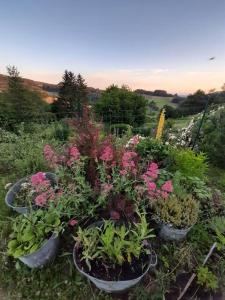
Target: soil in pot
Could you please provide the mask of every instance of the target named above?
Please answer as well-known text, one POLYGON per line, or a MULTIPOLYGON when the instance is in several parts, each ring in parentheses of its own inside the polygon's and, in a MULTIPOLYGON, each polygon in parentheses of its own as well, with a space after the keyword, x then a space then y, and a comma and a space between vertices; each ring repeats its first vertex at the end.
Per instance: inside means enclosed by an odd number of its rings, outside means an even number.
POLYGON ((137 278, 141 276, 146 270, 148 266, 149 262, 149 255, 143 253, 138 259, 134 257, 132 258, 131 263, 125 262, 122 266, 118 265, 113 266, 111 265, 106 265, 99 260, 91 261, 91 271, 85 262, 85 260, 81 260, 82 256, 82 248, 78 248, 76 251, 76 262, 79 268, 89 275, 102 280, 109 281, 115 281, 132 280, 137 278))

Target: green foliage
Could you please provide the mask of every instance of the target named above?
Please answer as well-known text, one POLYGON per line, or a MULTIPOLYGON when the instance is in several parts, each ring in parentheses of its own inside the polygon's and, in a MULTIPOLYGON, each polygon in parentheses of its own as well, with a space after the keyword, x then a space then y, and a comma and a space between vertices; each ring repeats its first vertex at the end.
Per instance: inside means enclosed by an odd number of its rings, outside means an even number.
POLYGON ((204 286, 208 289, 214 290, 218 288, 218 281, 216 276, 206 267, 205 267, 202 266, 197 269, 197 283, 202 286, 204 286))
POLYGON ((184 176, 180 171, 176 171, 173 175, 173 181, 174 193, 181 198, 186 196, 189 194, 191 194, 195 196, 195 198, 202 201, 202 203, 205 202, 209 201, 212 196, 212 190, 206 184, 206 182, 197 177, 191 176, 184 176))
POLYGON ((200 150, 206 153, 210 161, 214 165, 220 167, 218 168, 224 169, 225 167, 224 152, 225 154, 225 142, 224 144, 225 136, 225 110, 224 105, 217 110, 211 112, 206 118, 204 122, 201 130, 201 134, 200 138, 198 142, 198 146, 200 150))
POLYGON ((112 221, 104 221, 103 225, 100 225, 100 227, 91 227, 84 229, 79 228, 77 234, 75 238, 77 247, 81 247, 82 251, 82 261, 83 259, 91 270, 91 261, 96 260, 100 260, 104 262, 104 264, 109 265, 109 263, 121 265, 126 261, 131 262, 133 257, 139 258, 141 254, 149 250, 144 247, 143 241, 155 236, 151 233, 153 229, 148 229, 148 224, 144 215, 142 215, 139 223, 134 224, 133 227, 127 227, 124 225, 118 225, 112 221))
POLYGON ((13 220, 11 239, 8 244, 8 254, 16 258, 32 253, 39 249, 44 242, 46 240, 54 233, 58 234, 61 229, 62 229, 60 220, 59 215, 56 210, 51 210, 47 211, 43 210, 34 211, 27 215, 20 215, 13 220))
POLYGON ((10 129, 14 129, 15 125, 21 122, 30 122, 31 120, 38 119, 43 115, 44 115, 47 110, 48 105, 42 99, 40 95, 36 92, 26 89, 23 85, 23 80, 19 77, 19 73, 15 67, 12 67, 8 67, 9 81, 9 86, 8 91, 1 94, 0 99, 0 104, 1 108, 0 115, 0 124, 6 128, 10 129))
POLYGON ((225 217, 223 216, 216 216, 212 218, 211 221, 211 227, 215 232, 219 231, 221 233, 225 233, 225 217))
POLYGON ((60 85, 59 96, 57 100, 52 103, 51 108, 52 112, 56 114, 58 118, 73 117, 76 113, 80 116, 82 115, 83 105, 87 103, 87 87, 83 78, 79 73, 76 77, 73 72, 65 70, 65 72, 63 76, 63 80, 60 85))
POLYGON ((179 104, 178 109, 178 113, 184 116, 189 115, 195 114, 201 112, 205 107, 207 101, 208 95, 207 95, 203 92, 205 91, 199 90, 192 95, 189 95, 186 99, 179 104))
POLYGON ((165 200, 164 199, 156 201, 153 206, 155 217, 160 220, 167 224, 170 224, 177 228, 181 229, 190 227, 196 223, 198 217, 199 207, 198 203, 191 197, 187 197, 182 199, 175 196, 171 196, 169 199, 165 200))
POLYGON ((139 142, 136 148, 137 151, 140 156, 149 160, 150 161, 161 162, 165 160, 168 157, 169 153, 169 147, 158 140, 150 138, 145 138, 139 142))
POLYGON ((170 160, 170 164, 169 169, 173 172, 178 171, 183 175, 187 177, 197 177, 201 179, 205 179, 206 173, 208 169, 208 165, 206 161, 206 156, 202 153, 197 154, 193 151, 190 149, 181 149, 171 148, 169 154, 170 160))
POLYGON ((119 124, 114 124, 110 125, 110 132, 117 135, 118 136, 122 136, 124 134, 129 134, 131 132, 132 128, 133 127, 128 124, 124 124, 123 123, 119 124))
POLYGON ((0 173, 13 173, 16 177, 21 177, 35 173, 37 171, 48 171, 49 169, 46 165, 43 155, 43 149, 44 145, 50 143, 59 148, 61 142, 55 139, 55 128, 56 124, 48 125, 44 124, 40 125, 32 123, 28 128, 22 124, 17 128, 17 134, 12 134, 10 133, 4 134, 4 138, 0 140, 0 173))
POLYGON ((139 134, 146 137, 153 136, 154 136, 154 134, 156 126, 156 122, 152 121, 154 122, 149 123, 149 122, 144 125, 140 127, 133 128, 132 132, 134 133, 132 134, 139 134))
POLYGON ((135 127, 141 125, 145 122, 147 103, 146 99, 144 97, 140 96, 135 93, 130 91, 126 87, 119 88, 116 86, 111 86, 102 93, 101 97, 95 106, 95 112, 98 118, 104 122, 104 123, 115 124, 125 123, 135 127))
POLYGON ((72 217, 76 217, 80 219, 83 219, 87 217, 93 216, 96 209, 96 205, 93 198, 93 191, 85 176, 85 171, 86 159, 84 158, 76 162, 71 169, 65 168, 59 168, 56 173, 59 180, 59 188, 62 188, 63 192, 59 200, 57 208, 61 215, 69 218, 72 217))

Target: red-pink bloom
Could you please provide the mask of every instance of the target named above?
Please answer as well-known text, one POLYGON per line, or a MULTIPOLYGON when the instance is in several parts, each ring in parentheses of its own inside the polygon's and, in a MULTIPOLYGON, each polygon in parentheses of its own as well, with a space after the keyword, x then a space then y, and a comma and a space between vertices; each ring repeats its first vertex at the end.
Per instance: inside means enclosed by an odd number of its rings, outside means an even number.
POLYGON ((69 221, 69 225, 71 226, 75 226, 78 222, 76 219, 72 219, 70 220, 69 221))
POLYGON ((122 157, 122 166, 124 170, 120 171, 121 175, 125 175, 125 171, 131 172, 132 174, 136 175, 137 171, 136 167, 136 163, 137 153, 133 151, 125 151, 122 157))
POLYGON ((167 199, 169 195, 167 192, 161 191, 161 194, 162 198, 167 199))
POLYGON ((114 160, 113 159, 113 150, 111 146, 106 146, 103 150, 102 155, 101 153, 100 159, 107 162, 110 161, 114 160))
POLYGON ((162 190, 169 193, 173 192, 173 187, 172 182, 173 181, 169 180, 165 182, 161 187, 162 190))
POLYGON ((69 150, 69 155, 75 159, 73 160, 76 160, 80 158, 80 153, 77 147, 76 146, 72 146, 69 150))
POLYGON ((120 175, 125 176, 128 172, 125 170, 121 170, 119 171, 120 175))
POLYGON ((153 179, 157 179, 159 171, 158 169, 158 165, 155 163, 151 163, 148 167, 148 168, 145 174, 146 175, 153 179))
POLYGON ((156 189, 156 184, 153 182, 148 182, 147 186, 149 191, 155 191, 156 189))
POLYGON ((151 171, 159 170, 158 169, 158 165, 157 164, 153 162, 153 163, 150 164, 148 169, 151 171))
POLYGON ((139 143, 140 139, 141 138, 137 135, 132 138, 132 143, 133 145, 137 145, 139 143))
POLYGON ((38 185, 42 183, 46 180, 45 173, 41 172, 39 172, 31 176, 31 182, 33 186, 34 186, 38 185))
POLYGON ((56 153, 54 151, 50 145, 45 145, 43 150, 44 152, 44 156, 47 161, 51 163, 50 164, 53 166, 57 166, 56 165, 58 161, 58 158, 56 153))
POLYGON ((102 187, 101 185, 103 193, 107 194, 112 190, 113 186, 114 185, 110 184, 104 183, 106 184, 102 184, 102 187))
POLYGON ((39 195, 35 198, 35 204, 38 206, 44 206, 46 204, 47 200, 47 193, 43 193, 39 195))

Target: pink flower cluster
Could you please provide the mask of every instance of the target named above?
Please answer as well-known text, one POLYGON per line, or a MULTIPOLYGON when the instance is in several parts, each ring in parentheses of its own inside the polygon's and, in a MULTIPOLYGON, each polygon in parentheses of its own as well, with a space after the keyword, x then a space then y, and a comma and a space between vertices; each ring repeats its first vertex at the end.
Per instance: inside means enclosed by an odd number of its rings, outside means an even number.
POLYGON ((58 159, 57 155, 54 151, 50 145, 45 145, 44 148, 43 153, 44 151, 44 156, 46 160, 47 161, 48 161, 51 167, 56 167, 57 163, 58 163, 58 159))
POLYGON ((51 185, 50 181, 46 178, 45 173, 41 172, 39 172, 31 176, 31 183, 33 187, 34 187, 37 194, 38 194, 35 199, 35 204, 38 206, 42 206, 46 205, 49 200, 54 200, 55 198, 55 193, 53 188, 51 185))
POLYGON ((169 194, 173 192, 173 188, 172 181, 170 180, 166 181, 159 187, 157 187, 157 185, 155 181, 158 179, 159 173, 158 165, 155 163, 151 163, 148 168, 146 172, 142 175, 142 179, 143 179, 146 185, 148 192, 149 197, 154 198, 152 199, 162 198, 167 199, 169 195, 169 194))
POLYGON ((73 165, 74 161, 78 160, 80 157, 80 153, 77 147, 76 146, 72 146, 67 149, 66 150, 67 153, 64 155, 57 155, 50 145, 45 145, 44 148, 44 154, 46 161, 48 161, 51 167, 56 167, 59 165, 66 165, 70 167, 73 165))
POLYGON ((143 139, 145 138, 139 135, 136 135, 134 136, 130 139, 126 145, 126 148, 134 148, 138 143, 139 145, 139 142, 143 139))
POLYGON ((137 172, 137 156, 138 156, 136 152, 132 151, 125 151, 122 157, 122 171, 121 169, 120 174, 124 176, 125 175, 129 173, 131 173, 135 175, 137 172))
POLYGON ((73 147, 70 147, 68 151, 69 155, 69 160, 67 161, 67 165, 70 166, 72 166, 73 163, 80 158, 80 153, 77 147, 75 146, 71 146, 73 147))
POLYGON ((112 147, 108 145, 109 146, 104 147, 102 153, 100 157, 101 160, 107 162, 112 161, 114 157, 113 152, 113 151, 112 147))

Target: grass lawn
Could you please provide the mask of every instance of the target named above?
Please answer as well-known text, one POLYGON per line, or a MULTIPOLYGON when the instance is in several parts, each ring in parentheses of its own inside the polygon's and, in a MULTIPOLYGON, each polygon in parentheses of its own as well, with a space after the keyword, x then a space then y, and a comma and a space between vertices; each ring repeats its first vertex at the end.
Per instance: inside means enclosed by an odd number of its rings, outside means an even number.
POLYGON ((187 126, 193 117, 192 115, 190 116, 182 117, 180 118, 172 119, 174 122, 174 128, 177 129, 181 129, 187 126))
POLYGON ((148 99, 149 102, 154 101, 157 105, 160 110, 164 105, 169 105, 173 107, 176 107, 177 105, 176 103, 172 103, 171 100, 174 98, 172 97, 166 97, 152 96, 144 95, 145 98, 148 99))

